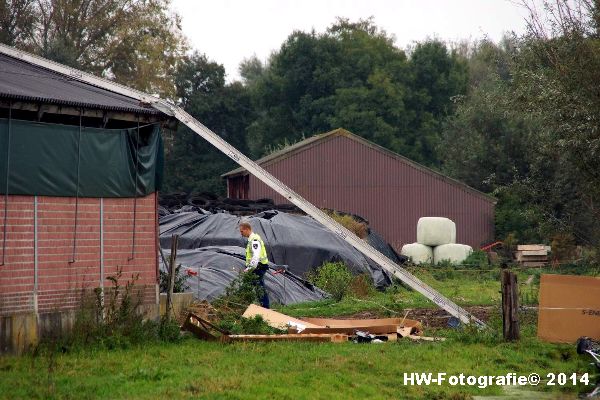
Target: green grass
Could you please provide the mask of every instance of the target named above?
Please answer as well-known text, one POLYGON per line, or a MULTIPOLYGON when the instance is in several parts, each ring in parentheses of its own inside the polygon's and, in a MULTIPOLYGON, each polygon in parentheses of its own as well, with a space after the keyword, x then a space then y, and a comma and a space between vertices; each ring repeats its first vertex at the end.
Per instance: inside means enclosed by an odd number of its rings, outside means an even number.
MULTIPOLYGON (((404 372, 438 372, 488 375, 512 372, 524 374, 536 372, 543 376, 548 372, 593 372, 587 361, 575 353, 574 346, 545 344, 529 337, 518 343, 502 343, 477 334, 456 334, 445 342, 417 343, 406 341, 382 344, 239 343, 226 345, 189 339, 177 344, 159 344, 114 351, 89 350, 57 355, 52 359, 48 356, 0 357, 0 398, 5 399, 125 399, 150 399, 159 398, 182 399, 350 399, 354 398, 461 399, 476 395, 500 395, 502 388, 453 387, 449 385, 425 387, 403 385, 404 372)), ((590 391, 591 387, 579 386, 565 390, 571 392, 590 391)))
MULTIPOLYGON (((339 302, 328 300, 302 303, 283 307, 274 307, 279 311, 292 316, 332 316, 349 315, 367 311, 371 311, 382 316, 403 315, 403 310, 410 308, 436 308, 435 304, 416 291, 407 289, 401 286, 394 286, 384 291, 375 293, 367 299, 361 299, 351 295, 346 297, 339 302)), ((461 306, 492 306, 499 305, 501 299, 500 290, 499 271, 457 270, 450 268, 435 268, 429 269, 415 268, 410 270, 419 278, 461 306)), ((537 298, 539 279, 529 285, 523 284, 531 274, 528 270, 517 273, 520 284, 521 299, 523 304, 537 304, 537 298)))
MULTIPOLYGON (((449 374, 498 375, 511 372, 527 375, 535 371, 543 377, 548 373, 591 373, 593 383, 599 379, 587 358, 576 354, 574 345, 559 345, 540 342, 536 338, 535 313, 522 313, 522 340, 517 343, 504 343, 500 337, 500 318, 493 312, 489 330, 481 331, 468 327, 463 330, 440 329, 427 331, 426 334, 446 337, 447 341, 417 343, 406 340, 386 344, 246 343, 222 344, 204 342, 191 338, 173 344, 155 343, 118 350, 101 350, 97 348, 74 350, 65 354, 41 351, 36 355, 0 357, 0 399, 153 399, 158 398, 181 399, 346 399, 360 398, 447 399, 467 399, 473 396, 496 396, 508 393, 503 388, 494 386, 486 388, 451 386, 405 386, 402 375, 406 372, 445 372, 449 374)), ((366 299, 347 297, 337 304, 329 300, 280 308, 286 313, 296 316, 337 316, 366 311, 381 315, 398 315, 406 308, 435 307, 416 292, 396 287, 384 292, 378 292, 366 299)), ((500 305, 498 272, 473 273, 448 269, 421 270, 415 272, 422 279, 461 305, 500 305)), ((530 398, 540 398, 540 391, 554 391, 550 398, 560 393, 575 399, 577 393, 590 392, 594 387, 580 384, 575 387, 537 386, 530 398)), ((523 284, 532 271, 521 271, 519 275, 522 300, 535 305, 537 298, 537 277, 528 285, 523 284)), ((531 388, 513 388, 508 391, 517 398, 523 398, 531 388)))

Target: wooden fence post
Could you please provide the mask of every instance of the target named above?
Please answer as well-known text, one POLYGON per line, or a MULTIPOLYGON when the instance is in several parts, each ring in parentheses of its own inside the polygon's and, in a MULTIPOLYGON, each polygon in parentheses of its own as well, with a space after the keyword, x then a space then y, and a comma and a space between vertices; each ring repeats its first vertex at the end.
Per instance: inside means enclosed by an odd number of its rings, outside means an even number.
POLYGON ((169 263, 168 268, 168 283, 166 305, 166 316, 169 321, 171 317, 172 305, 172 299, 175 280, 176 270, 176 261, 178 242, 179 235, 175 234, 172 237, 171 250, 169 263))
POLYGON ((520 328, 518 314, 519 307, 518 302, 518 290, 517 277, 515 273, 507 269, 503 269, 501 279, 502 306, 503 324, 503 336, 506 341, 515 341, 520 339, 520 328))

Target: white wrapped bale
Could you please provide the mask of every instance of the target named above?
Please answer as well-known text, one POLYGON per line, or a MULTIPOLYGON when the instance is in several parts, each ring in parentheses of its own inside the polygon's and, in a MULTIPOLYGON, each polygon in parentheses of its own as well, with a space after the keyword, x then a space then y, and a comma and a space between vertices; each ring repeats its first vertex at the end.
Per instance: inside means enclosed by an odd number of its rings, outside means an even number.
POLYGON ((470 246, 461 244, 444 244, 446 245, 441 245, 434 248, 433 253, 434 263, 437 264, 445 260, 449 261, 453 264, 459 264, 465 261, 467 257, 471 254, 473 250, 470 246))
POLYGON ((402 247, 401 254, 407 257, 409 257, 414 264, 429 264, 433 262, 433 250, 431 247, 417 243, 413 243, 411 244, 407 244, 402 247))
POLYGON ((423 217, 419 219, 417 226, 417 242, 424 245, 431 246, 436 246, 454 243, 456 243, 456 226, 454 222, 447 218, 439 217, 423 217))

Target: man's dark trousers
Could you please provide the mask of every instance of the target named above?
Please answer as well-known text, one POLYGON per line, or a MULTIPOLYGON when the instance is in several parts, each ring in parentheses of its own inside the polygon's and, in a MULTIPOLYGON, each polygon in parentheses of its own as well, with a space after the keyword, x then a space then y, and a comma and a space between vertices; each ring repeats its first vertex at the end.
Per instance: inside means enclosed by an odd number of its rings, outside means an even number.
POLYGON ((262 264, 258 264, 258 266, 254 269, 253 273, 258 276, 259 284, 262 289, 262 295, 260 299, 261 306, 268 309, 270 306, 269 300, 264 281, 264 276, 268 269, 268 265, 262 264))

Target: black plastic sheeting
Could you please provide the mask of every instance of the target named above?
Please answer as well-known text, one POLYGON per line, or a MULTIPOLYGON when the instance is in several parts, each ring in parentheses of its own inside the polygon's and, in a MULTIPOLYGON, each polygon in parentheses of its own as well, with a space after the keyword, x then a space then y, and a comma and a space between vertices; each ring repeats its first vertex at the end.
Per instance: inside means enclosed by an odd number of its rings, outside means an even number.
MULTIPOLYGON (((366 273, 371 276, 375 285, 380 288, 388 286, 391 282, 390 276, 375 263, 311 217, 284 213, 276 211, 267 211, 248 217, 243 217, 251 223, 254 231, 261 235, 266 244, 269 260, 278 265, 288 265, 291 273, 304 277, 307 272, 320 266, 324 263, 342 261, 356 274, 366 273)), ((211 214, 201 214, 197 212, 182 212, 160 217, 160 242, 163 249, 170 249, 171 235, 179 234, 179 249, 197 249, 213 246, 237 246, 244 249, 247 241, 239 234, 239 224, 242 217, 225 213, 211 214)), ((372 232, 366 240, 396 262, 402 262, 391 248, 379 235, 372 232)))
MULTIPOLYGON (((184 275, 188 269, 198 274, 195 276, 187 275, 186 283, 196 299, 212 301, 222 295, 227 287, 241 274, 245 267, 245 249, 240 247, 233 246, 207 247, 197 249, 177 250, 177 265, 181 264, 184 275)), ((321 300, 327 297, 326 293, 297 276, 289 272, 273 274, 279 267, 270 262, 268 272, 264 275, 266 289, 271 302, 287 305, 301 302, 321 300)), ((170 251, 164 251, 166 259, 170 256, 170 251)), ((166 272, 164 265, 161 261, 161 269, 166 272)))
POLYGON ((81 134, 78 126, 72 126, 15 120, 10 121, 10 147, 9 143, 9 120, 0 118, 0 193, 4 194, 8 175, 8 194, 19 195, 71 196, 88 197, 131 197, 148 195, 160 188, 163 169, 163 146, 159 124, 149 125, 140 129, 138 134, 137 128, 125 129, 107 129, 82 127, 81 134), (10 155, 10 164, 6 163, 10 155))

